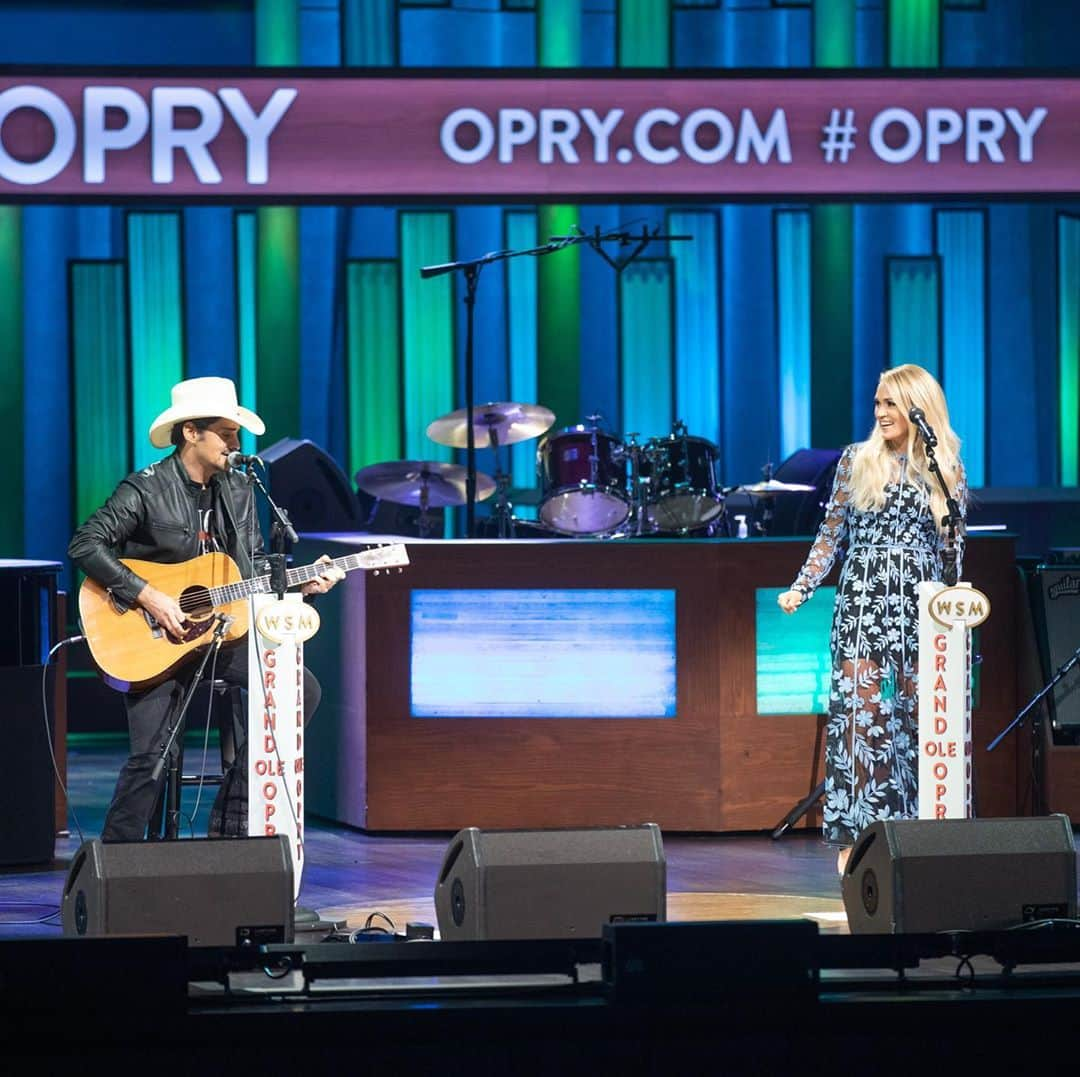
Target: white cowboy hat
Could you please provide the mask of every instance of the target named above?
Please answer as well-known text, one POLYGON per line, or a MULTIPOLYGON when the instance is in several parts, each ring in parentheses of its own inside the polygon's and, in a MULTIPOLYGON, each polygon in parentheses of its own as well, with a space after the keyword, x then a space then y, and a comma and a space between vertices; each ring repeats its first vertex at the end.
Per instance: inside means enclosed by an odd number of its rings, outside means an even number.
POLYGON ((259 416, 238 404, 235 386, 231 379, 216 377, 202 377, 183 381, 173 386, 171 393, 172 405, 158 416, 151 425, 148 437, 155 448, 167 448, 171 443, 171 432, 174 424, 191 419, 215 417, 225 418, 235 422, 255 435, 262 435, 265 431, 265 425, 259 416))

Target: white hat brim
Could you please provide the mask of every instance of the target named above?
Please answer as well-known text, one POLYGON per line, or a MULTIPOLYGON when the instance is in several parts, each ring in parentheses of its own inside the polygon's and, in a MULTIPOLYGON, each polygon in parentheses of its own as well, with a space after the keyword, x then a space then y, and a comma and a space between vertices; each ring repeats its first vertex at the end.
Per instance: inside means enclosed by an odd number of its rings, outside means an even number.
MULTIPOLYGON (((205 410, 194 412, 189 409, 170 407, 158 416, 151 425, 149 436, 152 445, 156 448, 166 448, 170 446, 172 428, 177 423, 193 419, 210 417, 205 410)), ((257 437, 265 433, 265 423, 252 411, 239 405, 231 414, 225 414, 218 416, 234 421, 257 437)))

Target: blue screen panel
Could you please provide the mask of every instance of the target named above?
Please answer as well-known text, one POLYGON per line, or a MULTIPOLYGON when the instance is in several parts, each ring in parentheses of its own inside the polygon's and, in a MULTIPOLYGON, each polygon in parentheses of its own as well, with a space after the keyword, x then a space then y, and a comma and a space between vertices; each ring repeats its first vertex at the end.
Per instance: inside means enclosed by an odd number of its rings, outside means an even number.
POLYGON ((668 718, 676 716, 675 590, 509 589, 462 590, 426 589, 411 592, 411 714, 415 717, 668 718))
POLYGON ((835 587, 820 587, 811 602, 806 603, 793 615, 785 614, 777 604, 777 598, 786 588, 756 588, 756 638, 757 712, 762 715, 827 714, 831 666, 829 649, 830 631, 835 594, 835 587))

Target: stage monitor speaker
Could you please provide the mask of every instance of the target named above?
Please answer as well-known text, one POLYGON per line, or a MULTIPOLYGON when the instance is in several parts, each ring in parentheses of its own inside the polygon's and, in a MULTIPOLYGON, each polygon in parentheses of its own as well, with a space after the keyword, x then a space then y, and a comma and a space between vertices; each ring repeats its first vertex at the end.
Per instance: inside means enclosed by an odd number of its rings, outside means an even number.
MULTIPOLYGON (((1041 567, 1036 571, 1034 582, 1036 607, 1038 614, 1040 655, 1047 681, 1073 655, 1080 642, 1080 570, 1076 567, 1041 567)), ((1057 733, 1069 730, 1080 733, 1080 667, 1074 666, 1055 687, 1048 698, 1053 731, 1057 733)))
POLYGON ((843 900, 851 933, 929 933, 968 930, 1001 930, 1028 921, 1051 918, 1075 918, 1077 907, 1077 871, 1072 826, 1068 817, 1058 814, 1047 817, 958 820, 889 820, 876 822, 864 831, 853 848, 842 879, 843 900))
POLYGON ((656 824, 626 827, 522 831, 463 829, 449 842, 434 894, 440 936, 448 940, 477 940, 549 938, 600 938, 604 924, 626 921, 665 921, 666 912, 666 867, 660 830, 656 824))
POLYGON ((311 440, 283 439, 259 453, 269 470, 271 492, 274 498, 288 513, 293 525, 298 532, 353 532, 361 529, 359 506, 350 484, 338 464, 311 440))
MULTIPOLYGON (((4 775, 0 785, 0 816, 5 822, 0 827, 0 866, 49 863, 54 857, 56 823, 54 803, 55 778, 48 740, 53 736, 52 724, 47 725, 42 709, 42 666, 0 666, 0 695, 5 700, 3 725, 4 775)), ((48 667, 47 689, 49 701, 55 701, 55 667, 48 667)))
POLYGON ((96 839, 84 842, 73 859, 63 891, 62 922, 65 936, 99 937, 117 935, 167 934, 187 937, 190 946, 244 946, 293 941, 293 867, 288 838, 281 836, 233 839, 208 839, 106 844, 96 839))

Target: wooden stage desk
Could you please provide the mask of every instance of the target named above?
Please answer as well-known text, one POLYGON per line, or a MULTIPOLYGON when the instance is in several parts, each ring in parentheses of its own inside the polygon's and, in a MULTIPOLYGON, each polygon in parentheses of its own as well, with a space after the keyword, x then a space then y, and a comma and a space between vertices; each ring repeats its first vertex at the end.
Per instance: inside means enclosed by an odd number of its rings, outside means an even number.
MULTIPOLYGON (((808 540, 650 540, 407 541, 412 564, 400 574, 353 573, 317 603, 323 629, 306 647, 306 660, 323 685, 323 703, 307 734, 307 809, 323 817, 375 831, 453 830, 465 826, 527 828, 657 822, 664 830, 716 832, 769 829, 822 780, 823 716, 758 712, 758 622, 776 599, 757 590, 787 588, 807 552, 808 540), (604 593, 624 621, 643 622, 651 633, 625 669, 618 666, 622 621, 608 623, 604 593), (516 646, 514 604, 535 619, 538 601, 548 611, 542 629, 557 636, 549 651, 533 636, 516 646), (459 701, 443 703, 423 675, 435 651, 459 701), (624 713, 601 714, 606 702, 636 685, 639 676, 660 680, 660 689, 632 697, 624 713), (577 597, 602 611, 596 633, 565 625, 577 597), (566 692, 575 690, 592 701, 589 718, 566 713, 566 692), (560 717, 521 714, 534 702, 542 709, 562 693, 560 717), (470 690, 483 699, 483 717, 475 717, 467 702, 470 690), (497 717, 503 688, 516 699, 497 717)), ((984 746, 1016 713, 1017 585, 1012 538, 990 535, 969 541, 964 576, 989 595, 994 612, 979 631, 974 740, 977 811, 981 816, 1016 815, 1020 746, 1013 737, 988 756, 984 746)), ((361 549, 372 536, 305 536, 294 555, 297 564, 361 549)), ((818 621, 832 608, 829 597, 818 595, 818 621)), ((811 607, 784 622, 792 627, 811 607)), ((821 822, 815 809, 805 824, 821 822)))

